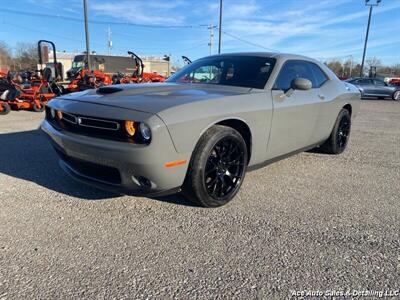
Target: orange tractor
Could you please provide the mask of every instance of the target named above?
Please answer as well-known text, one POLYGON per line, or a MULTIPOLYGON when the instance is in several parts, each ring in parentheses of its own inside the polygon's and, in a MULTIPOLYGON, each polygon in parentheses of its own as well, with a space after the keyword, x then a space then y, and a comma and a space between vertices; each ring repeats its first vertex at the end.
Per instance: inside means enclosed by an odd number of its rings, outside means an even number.
POLYGON ((191 59, 190 59, 186 56, 182 56, 183 61, 185 65, 188 65, 192 63, 191 59))
POLYGON ((38 43, 39 63, 41 66, 41 70, 37 71, 37 75, 33 76, 31 72, 25 72, 25 79, 27 82, 24 82, 20 73, 10 73, 5 77, 0 75, 1 80, 0 83, 1 98, 3 102, 2 106, 5 113, 9 107, 10 107, 16 110, 26 109, 35 111, 36 112, 42 112, 44 109, 47 102, 54 97, 63 94, 63 88, 56 83, 59 76, 60 68, 57 62, 55 44, 49 41, 41 40, 38 43), (49 47, 42 44, 47 44, 52 45, 54 73, 54 77, 53 77, 51 68, 47 66, 43 68, 44 58, 48 61, 49 47), (4 106, 4 102, 8 104, 4 106), (28 81, 29 86, 26 85, 28 81))
POLYGON ((113 84, 117 84, 138 83, 161 82, 165 82, 165 77, 157 73, 144 72, 144 64, 142 60, 139 56, 132 52, 128 50, 128 54, 132 57, 134 62, 134 66, 132 74, 125 74, 119 73, 113 76, 113 84))
POLYGON ((112 80, 111 76, 99 70, 94 70, 82 69, 76 73, 75 77, 72 79, 67 88, 67 92, 74 92, 97 88, 106 85, 112 84, 112 80))
MULTIPOLYGON (((5 92, 4 90, 0 92, 0 115, 5 115, 9 113, 10 112, 10 108, 9 104, 5 101, 5 96, 7 96, 3 93, 5 92)), ((2 85, 2 82, 6 80, 5 79, 7 75, 6 73, 0 72, 0 85, 2 85)))
POLYGON ((6 74, 2 73, 0 73, 0 115, 5 115, 9 113, 11 109, 9 104, 7 102, 7 98, 8 90, 3 87, 7 87, 6 81, 7 83, 6 74))
POLYGON ((11 109, 8 103, 2 100, 0 100, 0 115, 5 115, 9 113, 11 109))

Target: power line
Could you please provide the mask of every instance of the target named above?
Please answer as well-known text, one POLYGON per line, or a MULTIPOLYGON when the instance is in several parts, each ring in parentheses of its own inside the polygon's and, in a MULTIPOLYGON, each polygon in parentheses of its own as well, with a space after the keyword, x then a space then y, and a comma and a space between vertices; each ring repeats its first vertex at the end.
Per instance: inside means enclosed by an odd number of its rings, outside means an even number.
POLYGON ((14 27, 20 28, 24 30, 29 30, 29 31, 38 33, 66 40, 68 40, 76 42, 82 43, 85 41, 78 39, 72 38, 57 34, 55 34, 51 32, 43 31, 32 28, 27 27, 17 24, 6 21, 5 21, 1 23, 10 25, 14 27))
MULTIPOLYGON (((154 28, 161 29, 159 28, 170 29, 178 29, 203 28, 207 26, 201 25, 158 25, 142 24, 130 22, 126 22, 104 21, 92 20, 88 23, 104 25, 126 26, 130 26, 148 28, 154 28)), ((34 17, 60 19, 68 21, 77 22, 84 22, 84 20, 80 18, 71 17, 59 15, 54 15, 42 13, 27 12, 16 10, 5 8, 0 8, 0 11, 12 14, 22 15, 34 17)))
MULTIPOLYGON (((77 42, 83 44, 84 40, 79 39, 71 38, 64 36, 39 30, 30 28, 17 24, 9 22, 4 22, 1 24, 7 24, 17 28, 20 28, 24 30, 30 30, 30 31, 46 35, 55 37, 60 39, 72 41, 77 42)), ((168 49, 163 52, 179 52, 185 54, 185 51, 187 51, 195 49, 200 47, 201 46, 206 46, 208 41, 208 39, 200 42, 188 48, 180 49, 182 48, 168 49)), ((126 53, 126 49, 112 47, 114 49, 122 53, 126 53)), ((92 41, 90 42, 98 46, 103 46, 103 44, 98 42, 92 41)), ((157 47, 158 50, 161 47, 157 47)), ((12 47, 10 48, 14 48, 16 47, 12 47)), ((140 51, 143 52, 143 50, 140 51)))
POLYGON ((265 49, 269 51, 279 52, 281 52, 275 49, 269 48, 259 44, 249 41, 237 36, 232 34, 225 31, 222 31, 222 33, 235 39, 253 46, 265 49))

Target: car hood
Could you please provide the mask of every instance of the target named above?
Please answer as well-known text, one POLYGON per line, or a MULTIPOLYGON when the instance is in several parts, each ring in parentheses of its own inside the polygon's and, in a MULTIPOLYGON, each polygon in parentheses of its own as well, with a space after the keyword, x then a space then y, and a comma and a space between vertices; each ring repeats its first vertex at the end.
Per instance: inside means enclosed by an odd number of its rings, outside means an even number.
POLYGON ((60 99, 105 105, 135 110, 150 113, 156 113, 172 107, 194 102, 213 99, 242 94, 250 92, 250 88, 203 84, 196 84, 158 83, 151 83, 147 84, 138 84, 112 85, 95 90, 93 89, 61 96, 60 99))

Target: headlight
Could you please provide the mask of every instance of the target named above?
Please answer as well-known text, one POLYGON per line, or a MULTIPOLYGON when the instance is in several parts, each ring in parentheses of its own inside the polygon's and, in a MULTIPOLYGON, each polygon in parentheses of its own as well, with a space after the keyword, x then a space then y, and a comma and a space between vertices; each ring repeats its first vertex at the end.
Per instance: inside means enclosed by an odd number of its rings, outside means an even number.
POLYGON ((142 136, 145 141, 149 141, 151 138, 151 130, 149 126, 144 123, 140 123, 139 127, 140 131, 140 132, 142 136))
POLYGON ((135 135, 136 131, 136 125, 134 121, 125 121, 124 124, 125 131, 128 136, 133 137, 135 135))
POLYGON ((56 116, 56 111, 52 108, 51 107, 50 114, 51 112, 51 117, 54 119, 56 116))
POLYGON ((57 110, 56 111, 56 115, 59 120, 61 120, 63 117, 63 115, 61 111, 57 110))

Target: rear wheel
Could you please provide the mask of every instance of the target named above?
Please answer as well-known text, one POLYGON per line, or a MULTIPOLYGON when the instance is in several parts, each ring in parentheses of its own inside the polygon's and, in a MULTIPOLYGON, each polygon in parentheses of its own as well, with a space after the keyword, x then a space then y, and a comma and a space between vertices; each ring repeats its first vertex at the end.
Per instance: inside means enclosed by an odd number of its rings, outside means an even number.
POLYGON ((0 103, 0 115, 4 115, 8 114, 11 110, 11 108, 9 104, 7 103, 0 103))
POLYGON ((210 128, 201 138, 197 145, 193 154, 182 190, 185 197, 199 205, 206 207, 216 207, 224 205, 234 198, 238 191, 244 179, 245 175, 247 159, 247 150, 245 142, 240 134, 235 130, 229 127, 217 125, 210 128))
POLYGON ((339 114, 331 134, 327 141, 323 144, 320 148, 323 152, 331 154, 340 154, 346 149, 348 141, 350 135, 351 125, 351 117, 349 111, 345 109, 342 109, 339 114))
POLYGON ((400 89, 399 91, 395 91, 393 94, 392 99, 396 101, 400 101, 400 89))
POLYGON ((36 112, 43 112, 45 108, 45 106, 42 101, 34 101, 33 106, 33 111, 36 112))

